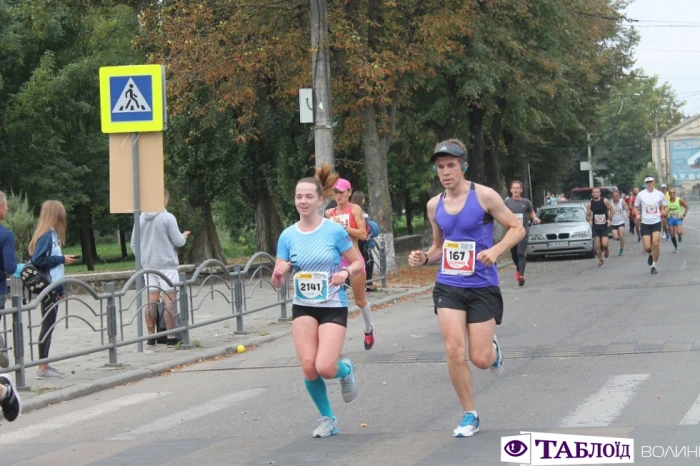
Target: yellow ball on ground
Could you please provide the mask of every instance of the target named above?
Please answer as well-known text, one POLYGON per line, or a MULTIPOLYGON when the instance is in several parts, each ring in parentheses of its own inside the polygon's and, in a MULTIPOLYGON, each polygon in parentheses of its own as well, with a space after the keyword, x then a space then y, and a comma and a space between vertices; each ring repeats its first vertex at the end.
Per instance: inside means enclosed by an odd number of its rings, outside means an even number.
POLYGON ((237 351, 238 353, 242 353, 246 351, 246 349, 244 345, 238 345, 237 347, 237 351))

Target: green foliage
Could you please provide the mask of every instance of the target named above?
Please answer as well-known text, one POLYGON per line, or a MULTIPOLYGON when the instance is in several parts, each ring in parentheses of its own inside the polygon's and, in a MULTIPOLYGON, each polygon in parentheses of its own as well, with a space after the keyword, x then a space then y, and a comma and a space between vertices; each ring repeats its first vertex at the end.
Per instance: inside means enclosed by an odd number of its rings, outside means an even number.
POLYGON ((25 260, 28 256, 28 246, 33 234, 36 224, 37 219, 26 195, 11 193, 7 194, 8 212, 3 225, 10 230, 14 235, 15 239, 15 247, 16 257, 21 261, 25 260))
MULTIPOLYGON (((656 77, 626 79, 618 82, 610 98, 601 105, 600 111, 599 132, 594 137, 594 159, 607 165, 608 169, 604 174, 608 174, 612 183, 626 191, 633 187, 639 187, 640 172, 647 172, 646 166, 651 160, 652 137, 656 134, 656 120, 658 120, 658 129, 661 134, 677 124, 684 118, 680 109, 683 103, 678 100, 669 84, 659 84, 656 77)), ((658 184, 662 181, 655 175, 651 175, 656 177, 658 184)), ((644 74, 641 69, 638 74, 644 74)))
POLYGON ((645 186, 644 181, 645 177, 652 176, 656 181, 657 190, 661 184, 659 176, 652 162, 648 162, 646 166, 642 168, 635 174, 634 181, 634 186, 632 186, 627 190, 637 187, 641 189, 645 186))

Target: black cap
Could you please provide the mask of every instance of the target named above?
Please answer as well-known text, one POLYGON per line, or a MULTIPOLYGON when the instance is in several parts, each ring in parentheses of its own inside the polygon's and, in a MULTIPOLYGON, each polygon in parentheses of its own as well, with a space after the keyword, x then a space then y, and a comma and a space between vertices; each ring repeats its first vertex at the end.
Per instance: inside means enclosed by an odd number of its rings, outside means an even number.
POLYGON ((434 162, 437 157, 442 155, 458 157, 459 158, 466 162, 466 158, 467 154, 460 146, 452 142, 445 141, 436 145, 434 152, 430 159, 431 162, 434 162))

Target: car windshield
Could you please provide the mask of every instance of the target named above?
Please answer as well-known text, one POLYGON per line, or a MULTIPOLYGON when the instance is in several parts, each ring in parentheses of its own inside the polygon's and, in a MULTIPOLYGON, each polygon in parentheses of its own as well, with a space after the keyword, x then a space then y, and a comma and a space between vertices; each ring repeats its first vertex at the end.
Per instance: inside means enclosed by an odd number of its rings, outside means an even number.
POLYGON ((542 224, 563 223, 587 222, 584 209, 577 207, 559 207, 554 208, 544 209, 539 212, 538 217, 542 224))

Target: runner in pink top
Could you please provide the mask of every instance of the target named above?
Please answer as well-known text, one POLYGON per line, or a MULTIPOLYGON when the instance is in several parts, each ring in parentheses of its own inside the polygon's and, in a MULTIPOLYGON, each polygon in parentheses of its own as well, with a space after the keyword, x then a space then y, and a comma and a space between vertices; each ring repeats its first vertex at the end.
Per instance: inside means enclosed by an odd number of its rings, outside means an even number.
MULTIPOLYGON (((339 178, 335 186, 335 199, 337 206, 326 211, 325 216, 333 221, 338 223, 345 228, 353 243, 353 247, 360 253, 358 241, 367 239, 367 232, 362 207, 349 202, 352 191, 351 183, 347 180, 339 178)), ((350 279, 355 304, 360 308, 365 323, 364 338, 364 350, 371 350, 375 342, 374 331, 369 304, 366 298, 366 271, 363 266, 363 271, 350 279)))

